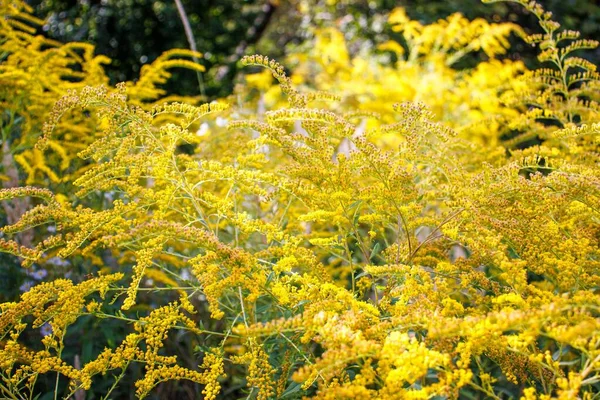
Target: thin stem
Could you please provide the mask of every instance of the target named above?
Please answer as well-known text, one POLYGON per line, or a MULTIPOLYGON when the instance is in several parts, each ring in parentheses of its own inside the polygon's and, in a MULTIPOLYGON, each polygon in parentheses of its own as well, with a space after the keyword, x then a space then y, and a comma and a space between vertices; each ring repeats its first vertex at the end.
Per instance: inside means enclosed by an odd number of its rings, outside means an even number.
POLYGON ((241 287, 242 286, 238 286, 238 290, 242 312, 244 323, 246 327, 247 328, 248 328, 247 317, 245 311, 244 303, 243 298, 241 287))
POLYGON ((128 361, 126 365, 122 368, 121 374, 115 379, 115 381, 109 390, 106 394, 102 399, 104 400, 108 400, 109 398, 109 396, 116 387, 118 383, 123 377, 126 371, 126 370, 130 363, 130 361, 128 361))
POLYGON ((2 389, 2 392, 6 393, 6 395, 10 396, 11 399, 18 400, 18 398, 7 388, 3 385, 0 385, 0 389, 2 389))
POLYGON ((589 359, 588 359, 586 367, 580 374, 582 378, 584 378, 591 372, 595 365, 596 364, 600 361, 600 355, 598 355, 594 360, 590 362, 589 359))
POLYGON ((59 381, 59 377, 60 375, 58 371, 56 374, 55 388, 54 391, 54 400, 57 400, 58 389, 59 381))
POLYGON ((464 210, 464 208, 461 208, 454 213, 449 216, 443 221, 428 235, 426 239, 417 246, 410 255, 409 260, 409 261, 413 259, 417 252, 424 244, 428 243, 441 228, 464 210))
POLYGON ((298 353, 302 356, 309 365, 312 365, 313 363, 297 346, 294 342, 290 340, 287 336, 282 333, 284 332, 279 332, 279 335, 285 339, 298 353))
MULTIPOLYGON (((125 317, 108 314, 100 312, 93 313, 84 313, 80 315, 92 315, 96 316, 100 318, 109 318, 116 319, 131 323, 136 323, 145 324, 145 321, 141 321, 125 317)), ((221 332, 211 331, 203 329, 196 330, 201 332, 199 333, 221 336, 227 336, 221 332)), ((193 331, 192 329, 184 326, 177 326, 174 328, 182 330, 193 331)), ((236 337, 241 337, 238 335, 233 334, 229 336, 236 337)))
MULTIPOLYGON (((181 20, 184 27, 185 34, 189 44, 191 51, 198 52, 195 39, 191 27, 190 23, 185 10, 181 1, 182 0, 175 0, 176 6, 181 20)), ((199 87, 202 96, 206 97, 204 84, 202 75, 200 71, 196 71, 199 87)), ((198 57, 194 56, 193 57, 194 62, 199 63, 198 57)))

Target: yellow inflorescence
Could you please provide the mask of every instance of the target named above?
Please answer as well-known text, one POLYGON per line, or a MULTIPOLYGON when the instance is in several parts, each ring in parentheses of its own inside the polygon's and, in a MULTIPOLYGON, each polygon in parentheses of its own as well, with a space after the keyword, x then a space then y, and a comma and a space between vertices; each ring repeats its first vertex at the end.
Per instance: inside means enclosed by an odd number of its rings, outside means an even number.
POLYGON ((398 8, 389 17, 390 28, 404 36, 404 43, 388 42, 379 49, 397 54, 395 66, 348 54, 342 35, 333 28, 317 32, 314 52, 298 57, 298 69, 289 76, 282 65, 262 55, 244 57, 243 64, 264 67, 279 84, 275 96, 265 73, 249 78, 250 87, 237 92, 238 104, 165 101, 160 87, 173 67, 204 70, 195 60, 201 55, 187 51, 170 51, 143 69, 140 80, 108 89, 99 59, 87 45, 51 43, 30 33, 29 25, 38 23, 23 2, 0 3, 0 46, 7 55, 0 67, 2 103, 17 97, 23 102, 7 111, 24 119, 23 135, 8 147, 3 164, 14 186, 0 191, 8 223, 1 228, 0 251, 19 257, 24 266, 48 269, 51 278, 23 293, 18 301, 0 304, 0 392, 10 397, 34 397, 46 374, 67 398, 96 389, 98 380, 114 375, 114 387, 121 385, 141 398, 168 387, 168 381, 190 381, 207 400, 233 394, 262 399, 297 395, 327 399, 410 399, 515 396, 523 399, 588 397, 595 392, 600 373, 600 326, 598 322, 600 273, 598 76, 592 64, 570 53, 598 45, 558 26, 538 4, 521 2, 538 17, 544 33, 527 37, 555 67, 526 72, 522 63, 494 60, 508 49, 507 35, 522 32, 517 26, 468 20, 456 14, 429 26, 411 20, 398 8), (83 317, 119 327, 119 336, 81 363, 66 355, 80 352, 68 347, 77 322, 83 317), (467 53, 484 51, 491 59, 466 72, 452 68, 467 53), (57 279, 56 259, 71 267, 93 268, 97 275, 57 279), (253 90, 267 90, 257 105, 253 90), (32 342, 40 327, 46 335, 32 342), (52 53, 52 63, 37 62, 52 53), (272 111, 255 112, 266 103, 272 111))

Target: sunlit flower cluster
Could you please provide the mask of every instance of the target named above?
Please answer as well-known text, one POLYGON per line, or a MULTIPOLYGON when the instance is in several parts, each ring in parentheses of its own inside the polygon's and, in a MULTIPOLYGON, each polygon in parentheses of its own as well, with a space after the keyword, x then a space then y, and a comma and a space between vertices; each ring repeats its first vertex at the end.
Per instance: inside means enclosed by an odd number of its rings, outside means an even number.
POLYGON ((203 67, 180 57, 198 58, 198 53, 171 51, 143 70, 139 81, 108 88, 98 59, 85 52, 78 83, 52 98, 36 85, 55 85, 72 63, 65 45, 54 45, 55 59, 39 68, 48 68, 47 81, 20 65, 48 50, 26 27, 34 22, 25 5, 15 1, 2 6, 1 33, 9 57, 0 65, 1 101, 26 94, 28 103, 12 111, 42 130, 42 138, 25 129, 19 143, 36 143, 14 157, 24 181, 0 191, 0 200, 13 215, 1 229, 0 250, 19 258, 24 267, 47 268, 41 281, 12 302, 0 304, 0 393, 13 398, 33 397, 44 389, 66 399, 84 391, 100 391, 105 399, 122 389, 143 398, 168 388, 169 381, 188 382, 204 398, 258 398, 387 399, 472 398, 591 398, 600 384, 600 261, 599 78, 593 65, 570 52, 598 45, 560 27, 538 4, 518 1, 537 16, 544 33, 528 36, 526 41, 540 44, 541 58, 556 66, 528 72, 522 64, 492 59, 508 50, 507 36, 522 29, 511 24, 493 24, 456 15, 428 26, 409 20, 401 8, 389 15, 390 29, 403 35, 407 46, 386 42, 380 50, 396 52, 399 61, 386 65, 343 52, 344 41, 336 30, 318 33, 315 53, 309 54, 289 77, 281 63, 259 55, 244 57, 242 64, 267 69, 235 93, 235 99, 197 105, 195 99, 164 99, 159 85, 169 77, 167 69, 177 66, 201 71, 203 67), (92 320, 113 328, 103 348, 87 351, 82 363, 69 338, 81 331, 77 324, 92 320), (468 72, 452 68, 465 53, 482 51, 492 58, 468 72), (73 171, 66 186, 57 187, 55 176, 64 167, 73 171), (72 279, 55 279, 59 264, 73 273, 72 279), (66 161, 46 156, 51 150, 66 161), (75 275, 85 267, 92 275, 75 275), (314 82, 307 78, 318 67, 314 82))

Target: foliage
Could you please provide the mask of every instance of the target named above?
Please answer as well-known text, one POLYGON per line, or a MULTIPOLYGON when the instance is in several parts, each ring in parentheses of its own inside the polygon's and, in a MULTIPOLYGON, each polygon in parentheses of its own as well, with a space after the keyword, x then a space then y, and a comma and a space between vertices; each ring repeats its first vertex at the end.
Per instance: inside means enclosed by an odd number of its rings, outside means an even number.
MULTIPOLYGON (((94 43, 98 53, 110 58, 114 61, 104 68, 112 83, 136 79, 144 66, 151 63, 164 52, 174 48, 190 48, 184 34, 183 26, 174 1, 136 0, 75 1, 71 0, 30 0, 36 15, 43 17, 49 16, 44 25, 44 29, 50 37, 64 42, 83 41, 94 43)), ((218 1, 199 0, 187 1, 183 0, 183 4, 193 30, 196 45, 206 56, 200 61, 209 71, 203 76, 202 91, 209 97, 221 96, 231 93, 233 76, 237 70, 235 53, 253 49, 254 43, 260 39, 262 26, 268 23, 279 2, 251 0, 240 1, 234 0, 218 1)), ((180 69, 167 85, 171 92, 196 96, 200 91, 195 74, 180 69)))
POLYGON ((378 63, 376 54, 350 56, 337 30, 320 31, 314 53, 295 55, 296 72, 289 77, 281 65, 261 55, 243 57, 242 65, 265 68, 269 74, 255 74, 230 98, 200 105, 190 98, 164 98, 160 88, 170 67, 201 68, 181 57, 197 56, 186 51, 170 51, 144 70, 138 81, 107 88, 102 77, 99 59, 84 59, 81 73, 71 69, 70 49, 81 45, 56 45, 47 75, 28 74, 46 48, 30 44, 44 39, 32 36, 27 24, 36 22, 22 3, 3 4, 1 80, 14 84, 13 74, 36 84, 3 86, 3 103, 16 96, 27 100, 7 113, 43 127, 43 134, 3 123, 4 141, 14 154, 40 154, 36 160, 51 171, 62 166, 52 156, 60 145, 72 170, 61 187, 46 170, 30 179, 22 163, 17 177, 25 186, 0 189, 0 200, 7 204, 30 198, 19 217, 3 226, 0 250, 20 258, 25 268, 47 267, 53 279, 51 260, 65 260, 67 270, 85 267, 86 276, 43 280, 13 301, 0 304, 0 389, 7 398, 28 398, 44 392, 60 397, 118 398, 133 390, 137 397, 272 398, 503 398, 590 398, 600 390, 599 307, 600 177, 598 167, 598 77, 593 64, 570 53, 598 45, 570 31, 559 31, 559 25, 538 4, 519 1, 539 19, 543 34, 527 36, 527 42, 540 44, 540 59, 554 66, 529 72, 519 63, 493 59, 508 50, 507 35, 522 31, 515 25, 470 21, 456 14, 429 26, 409 19, 403 9, 395 9, 388 22, 402 37, 380 50, 397 54, 394 63, 378 63), (466 53, 482 50, 491 58, 463 73, 452 67, 466 53), (81 86, 52 98, 41 88, 46 76, 81 86), (99 347, 87 348, 78 336, 95 323, 107 327, 99 347), (35 232, 25 244, 21 233, 35 232), (48 104, 60 97, 47 116, 48 104), (91 62, 95 75, 85 74, 91 62))
MULTIPOLYGON (((424 24, 431 24, 455 12, 460 12, 470 20, 481 17, 494 22, 508 20, 525 27, 535 25, 535 17, 522 13, 517 5, 504 3, 484 6, 479 0, 334 0, 241 1, 223 0, 215 3, 207 0, 182 1, 194 34, 196 47, 205 53, 202 63, 208 70, 203 75, 205 94, 210 98, 229 95, 233 88, 233 77, 240 72, 235 63, 246 52, 269 54, 283 59, 295 45, 313 43, 315 28, 335 28, 344 32, 352 55, 360 48, 375 47, 383 41, 394 40, 396 36, 384 30, 386 14, 399 5, 405 8, 410 18, 424 24)), ((88 1, 62 0, 29 0, 39 18, 48 16, 43 29, 52 38, 61 42, 84 41, 94 44, 98 53, 110 58, 114 61, 105 67, 112 83, 136 79, 143 64, 150 63, 164 51, 173 48, 188 47, 174 1, 120 0, 88 1)), ((582 36, 591 38, 600 36, 600 6, 589 0, 545 0, 545 6, 560 16, 565 28, 582 31, 582 36)), ((189 83, 196 80, 194 74, 179 71, 168 84, 169 90, 177 93, 198 94, 198 85, 189 83)), ((523 60, 529 67, 534 67, 536 51, 520 41, 513 41, 510 58, 523 60)), ((461 67, 476 65, 480 58, 472 54, 461 60, 461 67)), ((598 64, 600 52, 589 55, 591 61, 598 64)))
MULTIPOLYGON (((376 114, 386 122, 391 122, 395 117, 387 104, 408 101, 424 102, 437 119, 458 130, 465 131, 471 141, 478 135, 480 141, 494 146, 498 140, 497 125, 489 122, 493 118, 516 115, 513 107, 507 107, 500 101, 499 92, 513 89, 519 84, 515 78, 525 69, 523 63, 496 59, 507 51, 509 35, 513 32, 521 33, 521 28, 511 23, 491 24, 482 19, 469 21, 459 14, 454 14, 433 24, 423 25, 407 17, 405 9, 396 7, 389 16, 390 30, 400 34, 399 39, 381 43, 377 49, 352 57, 342 33, 334 28, 318 30, 315 43, 309 50, 296 53, 290 57, 290 62, 296 64, 292 78, 295 83, 327 91, 333 90, 342 95, 342 107, 350 107, 360 112, 376 114), (469 70, 458 69, 455 65, 470 54, 484 51, 490 59, 469 70), (362 81, 361 85, 354 84, 358 80, 362 81)), ((252 75, 247 78, 252 85, 252 75)))

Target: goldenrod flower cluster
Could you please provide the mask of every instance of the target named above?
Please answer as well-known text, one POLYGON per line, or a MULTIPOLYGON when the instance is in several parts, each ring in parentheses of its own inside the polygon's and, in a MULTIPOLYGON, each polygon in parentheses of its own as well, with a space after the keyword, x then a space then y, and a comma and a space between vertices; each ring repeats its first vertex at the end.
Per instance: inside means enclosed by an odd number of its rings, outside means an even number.
POLYGON ((236 100, 199 104, 193 98, 164 99, 160 87, 174 66, 202 70, 201 66, 181 58, 200 56, 187 51, 170 51, 142 71, 140 80, 108 89, 99 58, 70 51, 85 45, 49 43, 32 35, 29 24, 38 23, 21 1, 0 2, 0 45, 7 56, 0 65, 1 102, 15 97, 25 101, 10 113, 22 115, 28 126, 3 164, 14 185, 0 190, 0 200, 10 217, 1 229, 0 250, 20 258, 23 265, 48 268, 49 278, 0 308, 0 393, 11 398, 34 397, 41 390, 54 390, 57 398, 102 390, 106 399, 122 387, 142 399, 168 389, 169 381, 186 381, 207 399, 231 397, 353 399, 503 398, 546 399, 592 398, 600 380, 600 262, 599 77, 591 63, 570 53, 598 45, 560 27, 539 4, 519 1, 540 20, 541 32, 525 39, 539 45, 546 68, 528 72, 521 63, 493 60, 508 50, 508 34, 522 31, 514 24, 493 24, 456 15, 428 26, 409 20, 401 8, 389 15, 390 28, 404 35, 405 43, 387 42, 380 50, 398 54, 395 66, 345 52, 343 38, 334 29, 317 33, 315 52, 297 58, 297 68, 289 77, 282 65, 264 56, 247 56, 241 63, 266 69, 234 94, 236 100), (83 319, 119 326, 119 335, 80 363, 68 338, 83 319), (95 274, 57 279, 51 259, 89 267, 95 274), (452 67, 465 54, 479 50, 491 57, 472 70, 460 72, 452 67), (74 190, 55 185, 62 168, 74 171, 66 179, 74 190), (57 82, 66 76, 77 77, 64 87, 57 82), (33 72, 34 65, 49 71, 43 76, 33 72), (70 71, 74 58, 85 68, 70 71), (39 339, 39 327, 50 331, 39 339), (307 79, 318 66, 317 79, 307 79))

